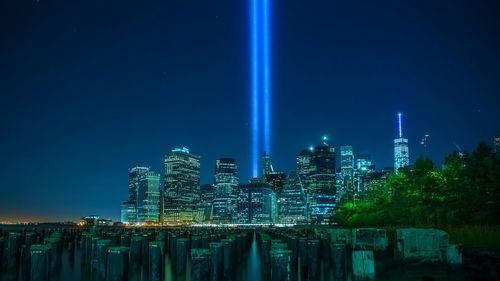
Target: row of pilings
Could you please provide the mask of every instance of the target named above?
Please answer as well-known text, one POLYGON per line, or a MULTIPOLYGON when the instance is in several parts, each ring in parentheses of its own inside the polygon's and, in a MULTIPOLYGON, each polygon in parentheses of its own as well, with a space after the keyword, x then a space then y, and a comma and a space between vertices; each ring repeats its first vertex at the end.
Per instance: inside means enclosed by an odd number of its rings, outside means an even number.
POLYGON ((440 263, 454 267, 459 266, 462 262, 460 245, 449 244, 449 235, 442 230, 409 228, 396 230, 396 235, 389 241, 386 230, 373 228, 346 229, 340 228, 266 228, 246 229, 214 227, 140 228, 100 228, 84 229, 67 227, 54 229, 35 228, 28 230, 5 232, 0 231, 0 281, 21 280, 60 280, 63 252, 69 257, 71 263, 80 269, 80 280, 102 281, 107 280, 207 280, 240 280, 239 272, 248 257, 249 248, 255 236, 262 272, 250 272, 246 278, 279 281, 376 280, 376 274, 386 271, 397 271, 400 262, 440 263))
POLYGON ((81 238, 81 230, 74 228, 48 229, 44 228, 33 228, 31 231, 26 228, 16 232, 4 232, 0 229, 0 280, 4 281, 17 280, 49 280, 49 276, 53 276, 52 280, 57 278, 61 268, 63 250, 66 249, 71 253, 70 257, 74 257, 75 249, 81 238))
POLYGON ((178 280, 183 280, 202 281, 235 280, 236 270, 245 257, 253 238, 253 231, 224 228, 182 228, 142 228, 68 229, 40 230, 0 233, 0 280, 30 280, 37 281, 60 280, 61 261, 64 248, 68 251, 71 259, 75 259, 75 249, 79 247, 81 273, 80 280, 103 281, 134 280, 147 280, 156 281, 165 280, 166 270, 166 259, 169 260, 172 275, 178 280))
MULTIPOLYGON (((451 280, 462 280, 456 277, 461 274, 462 255, 460 245, 449 244, 449 235, 444 231, 437 229, 404 228, 396 230, 396 237, 390 242, 385 229, 367 228, 346 229, 342 228, 270 228, 257 230, 258 243, 261 250, 262 270, 263 280, 282 281, 319 281, 376 280, 376 271, 385 272, 396 272, 398 267, 409 265, 411 270, 413 265, 436 265, 441 268, 446 268, 447 273, 451 280)), ((431 275, 422 270, 421 280, 435 280, 431 275)))

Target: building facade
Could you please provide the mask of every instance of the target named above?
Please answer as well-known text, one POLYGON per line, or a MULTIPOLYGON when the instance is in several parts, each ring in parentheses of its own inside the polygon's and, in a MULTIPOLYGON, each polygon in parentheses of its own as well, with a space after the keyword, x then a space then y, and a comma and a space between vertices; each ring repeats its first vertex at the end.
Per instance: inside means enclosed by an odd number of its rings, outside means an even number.
POLYGON ((213 209, 214 197, 215 187, 211 184, 203 184, 200 188, 200 199, 199 208, 202 209, 203 216, 202 217, 201 222, 208 223, 212 223, 213 217, 213 209))
POLYGON ((402 168, 409 166, 410 162, 409 157, 409 150, 408 139, 403 137, 402 124, 402 113, 398 113, 399 129, 399 133, 398 137, 394 139, 394 170, 396 173, 402 168))
POLYGON ((324 224, 329 223, 331 218, 334 214, 337 203, 335 149, 329 146, 325 136, 322 143, 313 148, 310 152, 302 151, 297 158, 297 172, 303 183, 306 187, 305 192, 307 199, 307 219, 312 224, 324 224))
POLYGON ((160 200, 160 174, 152 171, 149 171, 143 174, 139 180, 139 187, 137 191, 137 212, 138 222, 148 224, 157 224, 159 221, 160 210, 159 206, 160 200))
POLYGON ((267 175, 274 171, 271 161, 271 158, 269 154, 265 153, 264 154, 262 157, 262 178, 265 179, 267 175))
POLYGON ((176 148, 171 151, 165 156, 164 165, 165 169, 164 184, 164 197, 162 201, 162 222, 165 224, 188 224, 196 221, 196 217, 198 212, 198 204, 200 200, 200 157, 190 153, 186 147, 181 148, 176 148))
POLYGON ((396 173, 397 173, 400 168, 403 168, 409 166, 409 154, 408 139, 404 138, 397 138, 395 139, 394 140, 394 169, 396 173))
POLYGON ((306 223, 306 196, 303 183, 300 177, 297 172, 293 171, 288 175, 284 187, 277 195, 278 199, 277 201, 278 207, 278 215, 280 223, 298 224, 302 224, 306 223))
POLYGON ((256 179, 247 184, 241 184, 238 189, 237 210, 237 223, 244 224, 269 224, 277 222, 277 218, 278 214, 276 196, 271 187, 263 181, 256 179))
POLYGON ((351 190, 354 184, 354 154, 352 146, 341 146, 340 148, 341 160, 341 170, 342 190, 351 190))
POLYGON ((122 203, 121 216, 121 222, 123 223, 135 225, 145 223, 158 223, 159 219, 160 189, 160 175, 150 170, 150 167, 134 167, 129 170, 129 196, 128 200, 122 203))
POLYGON ((219 158, 216 162, 214 177, 214 187, 215 187, 213 203, 213 223, 231 223, 236 217, 236 203, 239 181, 239 179, 236 162, 235 158, 219 158))
POLYGON ((270 185, 274 192, 278 194, 279 193, 283 190, 285 183, 287 177, 285 173, 283 172, 272 171, 265 176, 265 182, 270 185))

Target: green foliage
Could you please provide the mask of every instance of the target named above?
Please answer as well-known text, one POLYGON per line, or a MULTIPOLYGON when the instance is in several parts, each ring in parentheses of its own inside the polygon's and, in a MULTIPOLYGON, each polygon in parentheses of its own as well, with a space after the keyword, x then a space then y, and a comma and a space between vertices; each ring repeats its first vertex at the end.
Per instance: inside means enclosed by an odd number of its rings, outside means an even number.
POLYGON ((423 225, 427 226, 446 225, 500 225, 500 153, 493 153, 490 147, 482 141, 471 154, 462 154, 452 153, 446 159, 442 169, 437 169, 430 159, 424 158, 418 158, 411 169, 403 169, 396 174, 391 174, 385 182, 376 185, 365 195, 363 200, 355 202, 346 202, 341 204, 335 218, 338 223, 351 226, 362 225, 423 225))

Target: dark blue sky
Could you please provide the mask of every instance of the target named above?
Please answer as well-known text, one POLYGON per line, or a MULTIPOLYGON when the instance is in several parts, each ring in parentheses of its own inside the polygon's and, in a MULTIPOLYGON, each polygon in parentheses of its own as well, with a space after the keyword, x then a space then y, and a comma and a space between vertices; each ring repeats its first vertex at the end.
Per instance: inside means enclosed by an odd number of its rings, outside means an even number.
MULTIPOLYGON (((236 157, 243 180, 250 178, 249 76, 248 3, 234 0, 202 1, 8 1, 0 1, 0 220, 9 218, 72 219, 95 213, 115 219, 119 217, 120 202, 127 197, 127 169, 135 165, 148 165, 163 175, 163 155, 174 146, 186 146, 194 153, 202 156, 202 182, 210 182, 217 157, 236 157)), ((274 0, 272 15, 272 153, 274 166, 281 170, 293 170, 297 153, 304 147, 317 143, 325 133, 337 150, 340 145, 352 144, 356 152, 371 153, 377 167, 392 166, 392 141, 396 133, 396 112, 404 112, 404 133, 410 140, 411 160, 421 153, 420 138, 426 133, 430 134, 430 155, 438 164, 457 144, 470 151, 481 139, 491 143, 494 135, 500 133, 500 7, 497 1, 322 1, 274 0)))

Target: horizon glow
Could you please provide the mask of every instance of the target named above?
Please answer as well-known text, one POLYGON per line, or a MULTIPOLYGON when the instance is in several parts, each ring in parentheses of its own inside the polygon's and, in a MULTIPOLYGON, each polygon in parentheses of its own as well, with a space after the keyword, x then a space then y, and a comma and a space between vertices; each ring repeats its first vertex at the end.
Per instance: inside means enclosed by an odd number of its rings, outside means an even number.
POLYGON ((270 126, 270 70, 269 25, 269 0, 250 0, 251 20, 251 71, 252 75, 251 79, 252 127, 252 177, 258 177, 259 171, 259 155, 265 153, 269 154, 271 149, 270 126))

